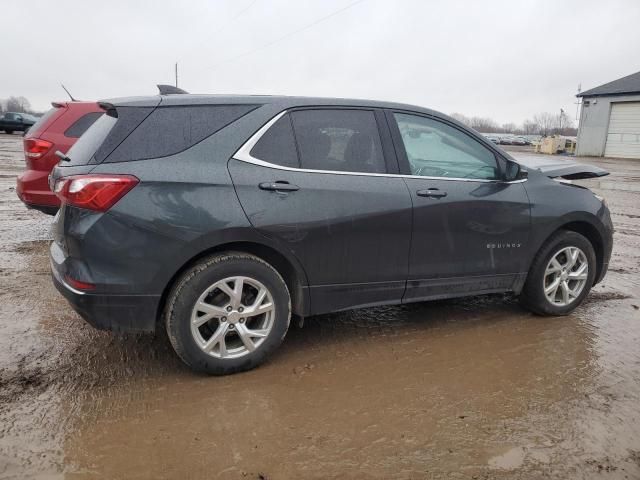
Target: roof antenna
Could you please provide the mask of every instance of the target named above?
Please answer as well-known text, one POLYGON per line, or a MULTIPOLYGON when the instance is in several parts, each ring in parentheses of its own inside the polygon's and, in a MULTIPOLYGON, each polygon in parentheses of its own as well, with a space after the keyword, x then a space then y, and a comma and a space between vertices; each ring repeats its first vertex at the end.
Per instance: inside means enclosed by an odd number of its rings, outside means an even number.
POLYGON ((62 87, 69 96, 70 97, 72 101, 77 101, 71 94, 66 87, 62 84, 61 85, 62 87))

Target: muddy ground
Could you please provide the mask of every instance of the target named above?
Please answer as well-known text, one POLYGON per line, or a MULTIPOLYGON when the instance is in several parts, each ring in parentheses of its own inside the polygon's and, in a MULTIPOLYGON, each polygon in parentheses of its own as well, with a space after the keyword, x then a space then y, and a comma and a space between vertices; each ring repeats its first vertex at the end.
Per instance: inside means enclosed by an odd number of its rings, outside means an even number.
POLYGON ((616 228, 614 253, 608 276, 571 317, 538 318, 525 311, 509 296, 486 296, 469 299, 363 310, 308 319, 303 329, 292 329, 277 354, 262 368, 243 374, 215 379, 191 373, 177 360, 164 336, 118 336, 94 330, 84 323, 55 291, 49 279, 47 253, 51 217, 24 208, 15 195, 15 177, 23 167, 20 136, 0 135, 0 478, 270 478, 434 478, 497 479, 576 478, 619 479, 640 477, 640 161, 587 159, 612 171, 612 176, 585 183, 608 199, 616 228))

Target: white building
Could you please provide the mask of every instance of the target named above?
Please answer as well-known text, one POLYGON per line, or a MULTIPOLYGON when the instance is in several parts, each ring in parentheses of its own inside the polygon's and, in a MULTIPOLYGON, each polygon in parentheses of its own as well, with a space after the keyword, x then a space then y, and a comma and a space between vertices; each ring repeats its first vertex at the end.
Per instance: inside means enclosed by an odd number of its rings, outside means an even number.
POLYGON ((640 159, 640 71, 633 74, 578 94, 582 99, 582 105, 577 142, 577 155, 594 156, 601 156, 640 159))

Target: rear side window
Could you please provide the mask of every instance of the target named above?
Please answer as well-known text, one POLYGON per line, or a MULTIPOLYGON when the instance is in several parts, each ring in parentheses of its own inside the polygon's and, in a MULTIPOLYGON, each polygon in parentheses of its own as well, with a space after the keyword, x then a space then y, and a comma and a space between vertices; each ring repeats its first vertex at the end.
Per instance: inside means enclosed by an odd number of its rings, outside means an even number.
POLYGON ((198 143, 236 120, 255 108, 255 105, 196 105, 192 106, 158 107, 114 149, 105 161, 110 162, 119 162, 163 157, 175 154, 185 150, 198 143))
POLYGON ((374 173, 385 173, 386 169, 379 132, 373 111, 365 110, 331 109, 312 109, 314 110, 294 111, 291 115, 296 139, 299 151, 301 167, 306 169, 374 173))
POLYGON ((288 114, 285 114, 272 125, 269 129, 259 140, 252 149, 250 153, 253 157, 273 164, 291 167, 299 167, 298 157, 295 142, 291 121, 288 114))
POLYGON ((96 152, 101 146, 118 121, 116 117, 106 114, 98 118, 90 128, 79 139, 66 154, 70 158, 70 162, 61 162, 61 166, 69 166, 84 165, 88 164, 96 152))
POLYGON ((71 138, 78 138, 84 134, 88 129, 104 112, 92 112, 84 115, 75 121, 64 133, 65 136, 71 138))
POLYGON ((111 116, 118 120, 113 126, 108 135, 95 153, 95 159, 94 163, 102 163, 117 146, 133 131, 143 122, 145 118, 151 114, 155 107, 118 107, 116 112, 107 112, 106 116, 111 116))

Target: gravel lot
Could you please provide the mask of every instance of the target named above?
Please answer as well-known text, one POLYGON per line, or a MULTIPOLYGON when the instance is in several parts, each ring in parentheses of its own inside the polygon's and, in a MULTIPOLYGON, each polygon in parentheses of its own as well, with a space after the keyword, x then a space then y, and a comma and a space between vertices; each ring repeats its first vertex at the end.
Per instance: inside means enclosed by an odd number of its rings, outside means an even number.
MULTIPOLYGON (((263 367, 241 375, 213 378, 192 374, 177 360, 164 336, 119 336, 93 330, 74 313, 50 283, 47 253, 51 217, 26 209, 15 196, 15 178, 23 167, 21 136, 1 134, 0 149, 0 478, 306 478, 426 478, 503 479, 572 478, 623 479, 640 477, 640 160, 583 159, 613 172, 607 178, 583 182, 608 199, 616 229, 614 251, 609 274, 572 316, 561 318, 538 318, 521 309, 511 296, 487 296, 451 301, 362 310, 307 319, 303 329, 293 328, 278 353, 263 367)), ((521 149, 513 155, 532 155, 521 149)))

